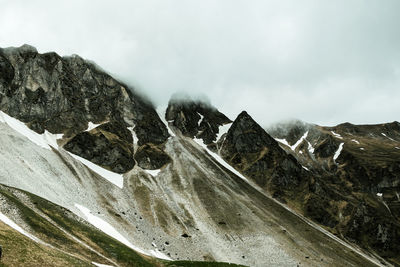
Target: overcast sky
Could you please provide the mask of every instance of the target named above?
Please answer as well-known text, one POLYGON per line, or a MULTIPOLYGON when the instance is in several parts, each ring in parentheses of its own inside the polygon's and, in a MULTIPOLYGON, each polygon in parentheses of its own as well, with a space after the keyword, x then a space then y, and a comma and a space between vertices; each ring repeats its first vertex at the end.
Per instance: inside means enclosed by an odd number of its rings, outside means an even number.
POLYGON ((177 91, 186 92, 190 95, 206 95, 217 108, 233 119, 242 110, 246 110, 263 125, 285 119, 296 118, 309 122, 330 125, 348 121, 354 123, 374 123, 400 120, 400 1, 396 0, 301 0, 286 1, 248 0, 190 0, 72 1, 34 1, 0 0, 0 47, 19 46, 25 43, 33 45, 41 52, 55 51, 61 55, 77 54, 96 63, 112 74, 142 91, 157 105, 167 105, 170 95, 177 91))

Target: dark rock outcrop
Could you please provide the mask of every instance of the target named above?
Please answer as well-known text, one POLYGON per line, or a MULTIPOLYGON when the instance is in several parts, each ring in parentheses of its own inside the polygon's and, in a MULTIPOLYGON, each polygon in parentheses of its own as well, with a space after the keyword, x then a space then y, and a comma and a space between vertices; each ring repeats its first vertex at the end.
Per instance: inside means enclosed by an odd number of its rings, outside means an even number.
POLYGON ((104 167, 114 172, 121 173, 125 173, 134 167, 132 137, 131 132, 127 129, 125 125, 114 122, 104 124, 88 132, 83 132, 76 135, 64 145, 64 148, 72 153, 80 156, 94 163, 104 167))
POLYGON ((283 200, 284 196, 291 192, 293 188, 298 188, 302 182, 303 176, 303 171, 301 166, 292 155, 287 154, 271 136, 249 116, 246 112, 242 112, 233 123, 228 132, 222 145, 219 149, 221 156, 228 162, 238 170, 255 181, 260 186, 268 190, 274 196, 283 200))
POLYGON ((26 45, 18 48, 12 48, 0 49, 0 110, 24 122, 32 129, 39 133, 43 133, 45 129, 52 133, 64 133, 64 137, 69 140, 65 146, 67 150, 115 172, 123 173, 134 167, 132 134, 126 127, 132 127, 138 139, 136 143, 140 146, 147 144, 159 145, 164 143, 169 136, 166 126, 161 121, 151 103, 132 91, 128 86, 118 81, 94 64, 83 59, 78 56, 62 57, 53 52, 41 54, 33 47, 26 45), (89 122, 100 123, 109 122, 89 132, 85 132, 89 122))
POLYGON ((280 145, 297 158, 300 163, 310 168, 310 174, 314 177, 309 181, 308 191, 301 192, 295 189, 299 197, 293 201, 292 205, 301 209, 305 216, 326 227, 336 234, 357 244, 366 249, 376 253, 395 264, 400 264, 400 248, 398 244, 400 229, 400 129, 398 121, 384 124, 368 125, 356 125, 349 123, 344 123, 334 127, 323 127, 315 125, 310 127, 299 127, 299 123, 289 124, 277 131, 271 131, 274 137, 288 140, 291 146, 308 130, 308 135, 294 151, 284 145, 280 145), (332 160, 338 151, 340 143, 344 144, 336 160, 332 160))
POLYGON ((41 133, 46 129, 53 133, 63 133, 67 136, 72 136, 85 130, 89 121, 96 123, 104 121, 116 121, 134 127, 139 140, 139 144, 152 143, 159 144, 164 142, 169 136, 166 128, 158 116, 151 104, 133 92, 129 87, 113 78, 95 65, 77 56, 61 57, 55 53, 40 54, 31 46, 25 45, 19 48, 12 48, 0 49, 0 109, 10 115, 24 122, 36 132, 41 133))
POLYGON ((172 123, 173 126, 180 130, 183 135, 193 138, 195 137, 203 140, 206 145, 210 144, 216 141, 220 126, 231 122, 232 121, 214 107, 209 104, 200 101, 184 100, 178 100, 170 99, 166 114, 166 120, 172 123))
POLYGON ((140 147, 139 147, 134 156, 135 159, 139 167, 152 170, 161 168, 163 166, 171 161, 171 159, 162 149, 157 146, 150 144, 146 144, 140 147))

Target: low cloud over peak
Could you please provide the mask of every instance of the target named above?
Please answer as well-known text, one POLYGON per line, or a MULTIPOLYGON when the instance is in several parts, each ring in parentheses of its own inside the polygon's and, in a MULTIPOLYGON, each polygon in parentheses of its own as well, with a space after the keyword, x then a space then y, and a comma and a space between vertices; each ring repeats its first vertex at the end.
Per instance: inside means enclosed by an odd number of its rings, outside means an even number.
POLYGON ((398 19, 399 2, 394 0, 383 1, 281 1, 180 1, 176 0, 156 1, 57 1, 3 1, 0 13, 0 47, 19 46, 25 43, 33 44, 40 52, 55 51, 61 55, 78 54, 83 57, 94 61, 103 68, 142 91, 158 105, 165 105, 174 92, 183 91, 190 95, 207 95, 214 106, 231 117, 235 117, 244 108, 258 121, 265 124, 283 119, 294 118, 325 125, 349 121, 355 123, 369 123, 399 120, 400 108, 397 102, 400 96, 400 29, 398 19))

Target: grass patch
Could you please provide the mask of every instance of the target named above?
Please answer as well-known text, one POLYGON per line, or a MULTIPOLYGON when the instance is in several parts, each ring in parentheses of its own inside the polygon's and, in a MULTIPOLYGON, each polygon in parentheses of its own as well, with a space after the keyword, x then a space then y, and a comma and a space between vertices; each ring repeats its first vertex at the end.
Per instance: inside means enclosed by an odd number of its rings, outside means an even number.
POLYGON ((3 247, 3 256, 0 263, 0 266, 77 266, 93 266, 90 262, 79 259, 57 250, 44 245, 39 244, 6 225, 0 222, 0 243, 3 247))

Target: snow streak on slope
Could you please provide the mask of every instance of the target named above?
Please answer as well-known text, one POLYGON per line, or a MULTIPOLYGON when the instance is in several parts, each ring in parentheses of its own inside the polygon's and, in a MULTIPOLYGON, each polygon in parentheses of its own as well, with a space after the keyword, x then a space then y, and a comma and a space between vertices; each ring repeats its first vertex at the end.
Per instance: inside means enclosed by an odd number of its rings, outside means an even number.
POLYGON ((1 221, 17 231, 22 234, 26 236, 36 242, 41 243, 42 243, 39 239, 27 232, 10 219, 2 213, 0 211, 0 221, 1 221))
POLYGON ((0 112, 0 122, 5 123, 13 129, 19 133, 26 137, 31 141, 39 146, 49 150, 51 149, 50 146, 55 147, 53 148, 58 148, 57 142, 56 140, 62 137, 62 134, 52 134, 50 133, 46 130, 44 134, 39 134, 35 132, 32 130, 22 122, 12 117, 1 111, 0 112))
POLYGON ((98 267, 115 267, 111 265, 99 264, 101 263, 92 262, 92 264, 98 267))
POLYGON ((124 237, 112 226, 108 223, 102 219, 92 214, 90 210, 87 208, 81 205, 77 204, 74 205, 83 213, 86 218, 86 220, 94 226, 108 235, 116 239, 127 246, 139 252, 148 255, 150 254, 136 247, 132 244, 124 237))
POLYGON ((302 137, 292 146, 291 147, 291 148, 294 152, 295 150, 297 147, 297 146, 301 144, 304 139, 305 141, 305 139, 308 135, 308 131, 306 131, 302 137))
POLYGON ((147 251, 145 251, 135 246, 131 243, 123 236, 112 226, 108 223, 102 219, 92 214, 90 210, 87 208, 81 205, 77 204, 74 205, 83 213, 86 218, 88 222, 108 235, 116 239, 127 246, 140 253, 147 255, 152 255, 156 257, 168 260, 172 260, 171 259, 159 251, 155 250, 147 251))
POLYGON ((229 170, 237 176, 247 181, 247 178, 245 177, 239 172, 226 162, 217 154, 209 150, 205 144, 204 144, 202 139, 196 139, 195 137, 194 141, 205 149, 216 161, 229 170))
POLYGON ((336 160, 339 156, 343 148, 344 143, 340 143, 338 150, 335 152, 333 159, 336 164, 336 160))
POLYGON ((309 145, 308 148, 311 153, 315 152, 314 151, 314 148, 312 146, 306 139, 308 135, 309 131, 306 131, 302 137, 292 146, 290 145, 286 139, 283 139, 275 138, 275 140, 289 147, 290 147, 291 150, 295 151, 296 148, 305 140, 307 141, 309 145))
POLYGON ((134 146, 135 152, 136 150, 138 140, 138 138, 135 131, 134 132, 134 127, 127 127, 127 129, 131 132, 132 136, 132 138, 134 146))
POLYGON ((88 124, 88 128, 84 131, 90 131, 95 128, 99 126, 100 125, 102 124, 95 124, 90 121, 88 124))
POLYGON ((311 154, 313 154, 315 150, 311 143, 307 140, 308 144, 308 149, 311 154))
POLYGON ((287 140, 285 139, 274 138, 275 140, 289 147, 291 147, 287 140))
POLYGON ((343 137, 339 134, 338 134, 333 131, 331 131, 331 132, 336 138, 343 139, 343 137))
POLYGON ((219 126, 219 132, 218 132, 216 140, 219 141, 220 138, 228 131, 232 124, 233 123, 227 123, 229 124, 225 124, 221 126, 219 126))
POLYGON ((198 120, 198 125, 199 127, 202 122, 204 118, 204 116, 198 112, 197 113, 200 117, 199 122, 198 120))
POLYGON ((390 140, 396 142, 393 138, 389 137, 384 133, 381 133, 382 135, 386 137, 390 140))
POLYGON ((170 129, 169 124, 166 120, 165 117, 165 112, 166 108, 165 106, 163 107, 159 107, 157 108, 157 112, 161 120, 165 125, 167 129, 169 134, 171 135, 169 136, 175 136, 175 133, 170 129))
POLYGON ((154 177, 156 177, 160 171, 160 169, 152 170, 145 170, 144 168, 144 171, 148 173, 154 177))
POLYGON ((99 166, 95 164, 90 161, 76 155, 69 152, 68 152, 71 156, 95 172, 105 179, 122 189, 123 185, 124 179, 122 174, 115 173, 99 166))

